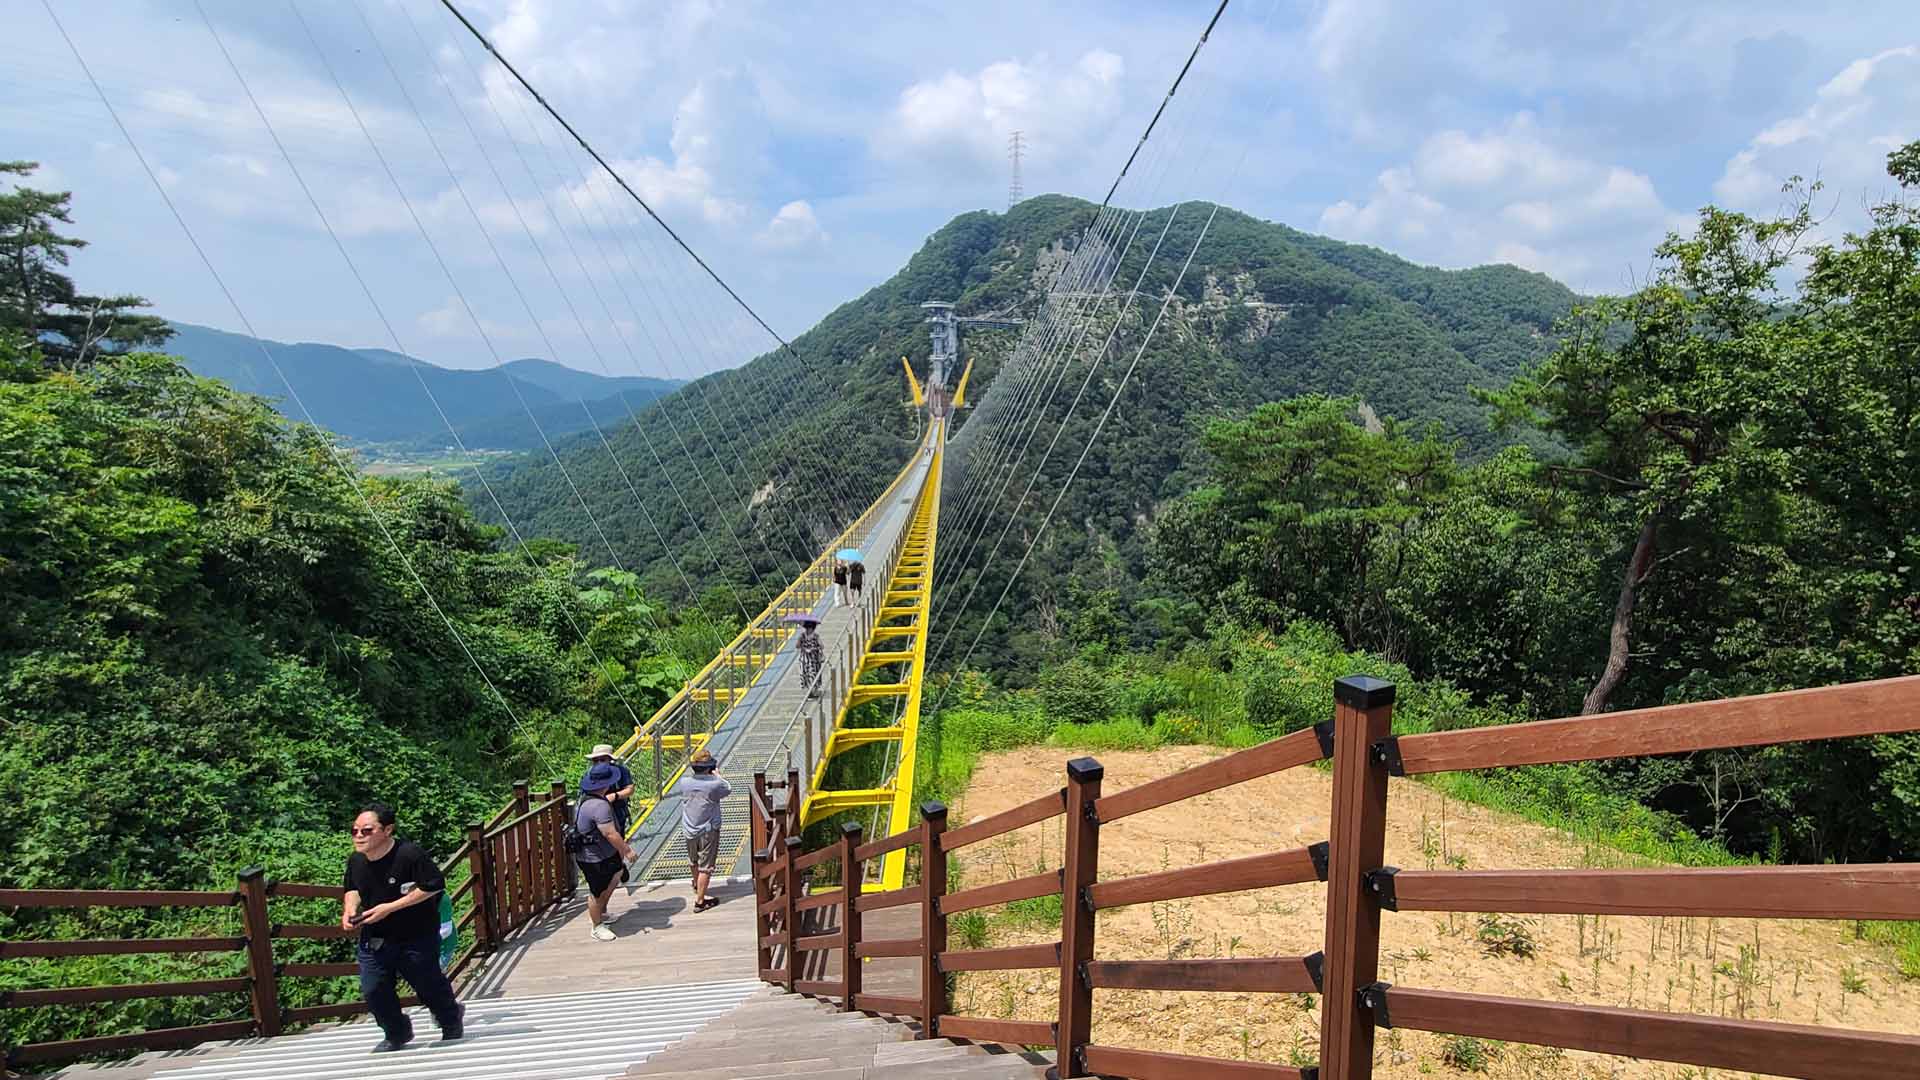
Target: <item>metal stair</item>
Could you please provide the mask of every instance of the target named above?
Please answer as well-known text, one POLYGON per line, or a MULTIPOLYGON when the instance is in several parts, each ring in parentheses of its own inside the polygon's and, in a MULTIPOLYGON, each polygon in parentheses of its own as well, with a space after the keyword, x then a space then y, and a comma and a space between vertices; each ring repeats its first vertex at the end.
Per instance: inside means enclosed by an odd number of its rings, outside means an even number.
POLYGON ((203 1060, 187 1067, 162 1069, 154 1074, 157 1080, 453 1080, 599 1080, 646 1061, 765 989, 755 980, 618 990, 602 989, 555 996, 467 1001, 464 1040, 441 1045, 435 1025, 423 1009, 408 1010, 416 1029, 416 1041, 398 1052, 374 1055, 370 1048, 382 1038, 378 1027, 366 1021, 328 1027, 311 1033, 212 1046, 203 1060))

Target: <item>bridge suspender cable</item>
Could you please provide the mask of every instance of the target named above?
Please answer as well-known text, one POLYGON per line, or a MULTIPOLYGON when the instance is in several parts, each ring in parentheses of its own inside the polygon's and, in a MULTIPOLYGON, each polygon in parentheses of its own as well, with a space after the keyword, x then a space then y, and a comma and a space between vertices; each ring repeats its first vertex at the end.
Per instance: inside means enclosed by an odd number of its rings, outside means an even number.
MULTIPOLYGON (((657 225, 745 312, 806 371, 819 375, 813 365, 807 364, 792 344, 775 331, 646 201, 576 129, 531 84, 451 0, 441 0, 442 4, 540 106, 657 225)), ((829 467, 825 474, 827 483, 837 483, 837 474, 829 467)))
POLYGON ((687 255, 776 341, 798 359, 798 352, 780 335, 680 237, 626 181, 531 84, 451 0, 441 0, 442 4, 514 78, 556 123, 560 125, 687 255))
MULTIPOLYGON (((289 380, 195 234, 86 61, 49 0, 42 0, 43 7, 151 184, 230 307, 284 387, 308 424, 318 427, 311 412, 289 380)), ((544 770, 554 772, 552 762, 485 669, 378 512, 361 483, 361 477, 337 454, 328 454, 374 524, 436 615, 442 620, 457 645, 499 703, 544 770)))
MULTIPOLYGON (((1099 439, 1177 292, 1208 234, 1220 208, 1218 201, 1209 204, 1209 213, 1179 271, 1169 286, 1158 311, 1081 452, 1061 484, 1040 526, 1036 529, 988 615, 974 636, 959 664, 965 666, 981 641, 1062 503, 1069 488, 1099 439)), ((1227 175, 1227 186, 1232 189, 1243 172, 1249 150, 1244 144, 1239 158, 1227 175)), ((1277 86, 1262 112, 1269 111, 1277 100, 1277 86)), ((944 689, 940 699, 936 701, 936 712, 946 693, 944 689)), ((1268 13, 1268 21, 1277 5, 1276 0, 1268 13)))

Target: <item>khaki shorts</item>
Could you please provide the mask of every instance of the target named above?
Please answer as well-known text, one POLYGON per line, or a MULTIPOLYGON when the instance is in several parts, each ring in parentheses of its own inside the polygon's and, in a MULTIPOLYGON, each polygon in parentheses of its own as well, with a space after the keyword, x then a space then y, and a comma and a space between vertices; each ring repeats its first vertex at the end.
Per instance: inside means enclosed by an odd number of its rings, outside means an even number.
POLYGON ((698 833, 688 834, 686 838, 687 851, 692 869, 697 872, 711 872, 715 868, 718 856, 720 833, 720 829, 711 829, 698 833))

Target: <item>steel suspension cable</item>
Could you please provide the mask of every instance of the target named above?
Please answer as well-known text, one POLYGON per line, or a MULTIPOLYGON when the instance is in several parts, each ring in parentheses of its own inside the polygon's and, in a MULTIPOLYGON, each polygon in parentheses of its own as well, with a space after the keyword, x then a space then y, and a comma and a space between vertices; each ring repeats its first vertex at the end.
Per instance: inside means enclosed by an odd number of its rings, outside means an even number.
POLYGON ((461 24, 507 71, 541 107, 672 240, 691 259, 744 311, 764 330, 806 371, 813 370, 786 339, 780 335, 722 278, 686 242, 570 123, 531 84, 451 0, 441 0, 442 4, 461 24))
MULTIPOLYGON (((408 89, 393 66, 384 46, 367 21, 357 0, 354 7, 361 17, 361 21, 409 110, 421 128, 461 202, 474 222, 490 253, 519 300, 529 319, 551 355, 559 355, 553 343, 547 335, 522 286, 499 248, 458 175, 408 89)), ((697 591, 650 512, 646 508, 623 464, 592 413, 587 402, 581 401, 581 405, 587 416, 590 426, 628 489, 649 528, 667 555, 671 564, 686 588, 690 599, 697 599, 697 591)), ((317 40, 302 16, 301 21, 311 44, 338 91, 358 120, 358 111, 342 83, 326 59, 317 40)), ((383 168, 387 168, 385 157, 374 142, 370 132, 362 126, 362 131, 377 157, 381 160, 383 168)), ((549 274, 553 276, 556 288, 564 298, 564 290, 548 265, 549 274)), ((531 230, 522 216, 519 221, 531 240, 531 230)), ((539 424, 529 407, 527 413, 530 421, 538 428, 539 424)), ((389 168, 389 177, 399 191, 398 181, 389 168)), ((743 618, 750 618, 744 604, 740 604, 743 618)), ((425 237, 425 225, 416 218, 416 223, 425 237)), ((489 350, 498 358, 500 353, 489 343, 489 350)), ((486 336, 476 317, 475 326, 486 336)), ((452 283, 451 270, 444 267, 452 283)), ((460 292, 458 284, 454 282, 455 291, 460 292)), ((433 241, 428 236, 428 243, 432 247, 433 241)), ((402 191, 401 196, 404 202, 407 198, 402 191)), ((541 435, 544 443, 546 437, 543 431, 541 435)), ((512 201, 508 191, 508 202, 512 201)), ((519 212, 516 204, 515 213, 519 212)))
MULTIPOLYGON (((279 364, 164 185, 140 145, 122 119, 49 0, 42 0, 43 7, 168 211, 241 324, 310 426, 323 431, 279 364)), ((338 453, 327 453, 408 575, 514 726, 515 730, 545 770, 554 771, 544 749, 487 672, 410 557, 396 539, 365 490, 362 477, 338 453)))
MULTIPOLYGON (((253 93, 250 85, 231 56, 199 0, 194 0, 204 23, 220 50, 229 67, 316 215, 320 220, 385 327, 398 352, 407 351, 396 330, 333 226, 331 220, 320 206, 302 172, 282 141, 276 129, 253 93)), ((559 463, 558 455, 510 374, 504 371, 504 361, 440 253, 384 157, 372 139, 351 100, 341 87, 343 97, 367 141, 401 198, 402 202, 455 293, 496 361, 496 367, 506 379, 551 456, 559 463)), ((569 487, 606 547, 616 567, 626 570, 593 512, 562 463, 561 468, 569 487)), ((318 42, 313 39, 310 28, 296 6, 289 0, 289 6, 318 53, 318 42)), ((331 76, 333 70, 321 52, 319 57, 331 76)), ((341 86, 335 77, 335 87, 341 86)))
MULTIPOLYGON (((958 665, 962 669, 968 663, 1047 529, 1076 477, 1099 439, 1167 312, 1219 213, 1220 203, 1210 201, 1208 214, 1178 272, 1169 286, 1153 321, 1144 334, 1139 346, 1074 464, 1062 482, 1047 512, 958 665)), ((1239 159, 1228 173, 1227 184, 1229 196, 1244 169, 1249 148, 1243 145, 1239 159)), ((1277 100, 1277 86, 1262 112, 1269 111, 1277 100)), ((1265 25, 1270 21, 1279 4, 1277 0, 1269 7, 1265 25)), ((951 686, 950 681, 935 705, 936 712, 951 686)))
MULTIPOLYGON (((517 277, 507 263, 453 167, 393 64, 383 44, 362 11, 361 20, 414 117, 426 134, 435 154, 489 249, 510 283, 550 353, 558 356, 558 351, 542 325, 517 277)), ((602 369, 611 373, 599 346, 561 282, 558 274, 505 181, 482 144, 476 138, 476 145, 529 243, 533 247, 563 303, 602 369)), ((685 582, 690 600, 697 600, 699 594, 640 495, 631 477, 588 404, 583 401, 581 405, 595 434, 670 562, 685 582)), ((732 590, 734 602, 744 620, 751 620, 752 613, 741 599, 736 588, 732 590)), ((707 552, 717 571, 722 567, 717 555, 708 541, 707 552)), ((748 569, 760 585, 749 558, 748 569)), ((590 286, 597 290, 591 275, 587 275, 590 286)))

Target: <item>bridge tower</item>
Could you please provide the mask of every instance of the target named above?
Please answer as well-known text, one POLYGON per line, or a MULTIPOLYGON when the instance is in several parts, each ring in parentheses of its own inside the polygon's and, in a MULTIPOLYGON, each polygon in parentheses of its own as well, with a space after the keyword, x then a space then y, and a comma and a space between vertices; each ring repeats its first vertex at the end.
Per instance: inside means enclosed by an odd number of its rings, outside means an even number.
MULTIPOLYGON (((945 415, 949 399, 949 375, 958 364, 962 328, 968 327, 989 328, 1012 328, 1024 325, 1024 320, 996 315, 969 317, 955 316, 953 302, 925 302, 920 307, 929 313, 927 319, 931 345, 926 394, 929 405, 937 415, 945 415)), ((962 371, 959 386, 964 387, 971 364, 970 359, 967 368, 962 371)))

